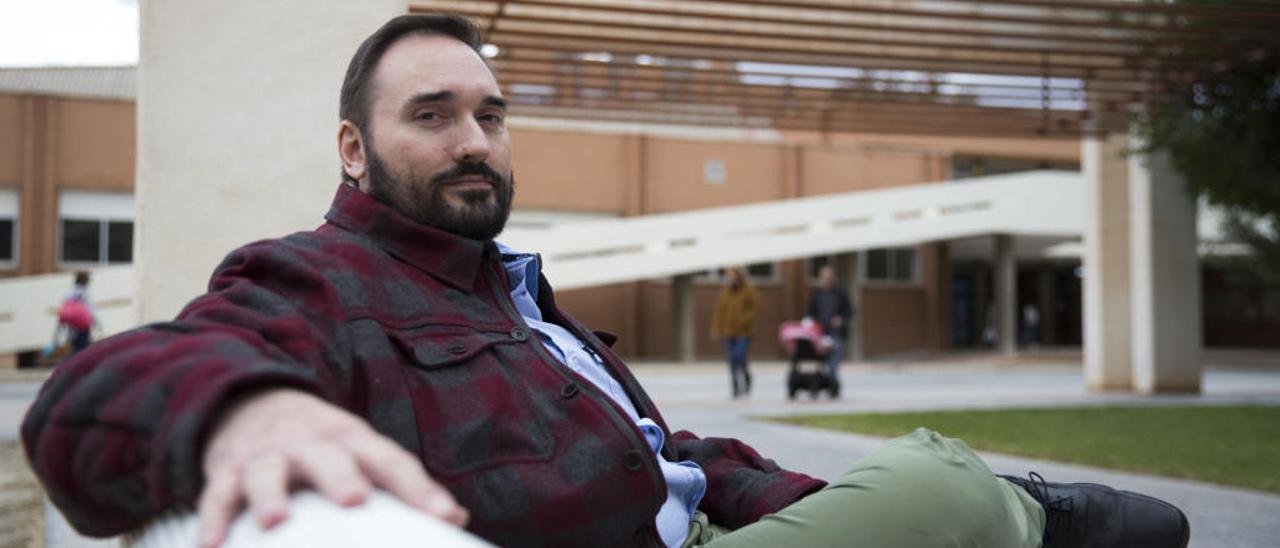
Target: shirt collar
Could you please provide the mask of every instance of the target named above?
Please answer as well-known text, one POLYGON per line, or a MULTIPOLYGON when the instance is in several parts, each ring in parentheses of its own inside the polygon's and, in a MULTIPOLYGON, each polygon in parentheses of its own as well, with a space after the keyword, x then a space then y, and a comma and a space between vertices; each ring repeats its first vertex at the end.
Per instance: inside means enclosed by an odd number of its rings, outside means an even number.
POLYGON ((325 218, 330 222, 352 232, 367 236, 392 255, 459 289, 472 289, 487 247, 492 247, 488 242, 465 238, 417 223, 391 207, 379 202, 353 186, 345 183, 339 186, 330 209, 325 218))
POLYGON ((500 242, 495 241, 496 246, 509 277, 510 284, 513 289, 522 284, 535 303, 538 298, 538 287, 541 263, 540 258, 537 254, 518 251, 500 242))

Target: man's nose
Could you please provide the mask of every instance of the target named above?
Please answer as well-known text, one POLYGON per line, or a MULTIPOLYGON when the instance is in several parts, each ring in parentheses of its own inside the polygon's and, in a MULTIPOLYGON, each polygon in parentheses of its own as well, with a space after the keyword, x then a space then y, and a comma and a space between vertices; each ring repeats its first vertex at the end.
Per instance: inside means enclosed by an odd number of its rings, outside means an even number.
POLYGON ((489 153, 489 142, 486 132, 474 118, 468 118, 455 128, 456 138, 454 153, 454 160, 459 162, 468 161, 474 162, 487 160, 489 153))

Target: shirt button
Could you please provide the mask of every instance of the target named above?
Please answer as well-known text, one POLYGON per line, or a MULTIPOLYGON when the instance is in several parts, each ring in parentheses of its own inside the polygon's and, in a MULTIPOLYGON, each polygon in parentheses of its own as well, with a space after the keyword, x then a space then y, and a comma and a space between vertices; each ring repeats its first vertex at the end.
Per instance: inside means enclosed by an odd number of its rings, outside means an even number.
POLYGON ((560 392, 561 396, 566 399, 572 398, 578 394, 579 390, 578 385, 570 383, 563 386, 560 392))
POLYGON ((519 342, 523 342, 529 339, 529 333, 527 329, 520 326, 518 326, 511 329, 510 336, 515 340, 519 342))
POLYGON ((638 471, 643 465, 643 456, 638 450, 631 450, 624 455, 623 463, 626 469, 632 471, 638 471))

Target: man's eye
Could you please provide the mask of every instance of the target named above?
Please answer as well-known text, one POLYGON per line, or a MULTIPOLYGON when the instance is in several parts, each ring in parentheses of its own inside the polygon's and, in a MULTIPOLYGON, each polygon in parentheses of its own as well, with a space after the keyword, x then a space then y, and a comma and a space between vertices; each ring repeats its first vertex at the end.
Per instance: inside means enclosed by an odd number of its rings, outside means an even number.
POLYGON ((503 121, 503 116, 499 114, 485 114, 478 117, 483 122, 494 123, 499 123, 503 121))
POLYGON ((435 112, 423 112, 416 115, 415 118, 419 120, 431 121, 436 120, 440 118, 439 114, 435 112))

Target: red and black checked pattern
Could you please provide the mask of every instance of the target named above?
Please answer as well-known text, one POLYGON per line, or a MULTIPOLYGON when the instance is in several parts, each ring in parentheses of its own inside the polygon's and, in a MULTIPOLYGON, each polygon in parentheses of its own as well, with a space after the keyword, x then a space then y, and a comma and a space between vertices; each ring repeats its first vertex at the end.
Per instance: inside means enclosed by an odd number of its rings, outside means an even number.
MULTIPOLYGON (((60 366, 42 390, 22 426, 28 456, 51 497, 81 532, 110 536, 139 527, 166 509, 192 504, 202 487, 201 456, 204 430, 221 405, 242 391, 283 385, 309 391, 366 418, 378 430, 420 457, 428 470, 472 512, 471 531, 503 546, 660 546, 653 519, 665 498, 665 483, 641 433, 609 397, 551 357, 516 312, 507 295, 506 280, 494 243, 464 239, 419 225, 346 185, 340 187, 325 224, 317 230, 250 244, 231 253, 215 271, 206 294, 191 302, 174 321, 154 324, 101 341, 60 366)), ((811 477, 782 470, 737 440, 703 439, 682 431, 666 444, 668 459, 697 461, 708 475, 708 491, 700 508, 719 523, 737 528, 784 507, 824 485, 811 477)), ((643 414, 667 429, 656 408, 618 357, 598 338, 556 307, 551 289, 542 278, 539 304, 547 318, 569 328, 600 354, 643 414)))

